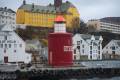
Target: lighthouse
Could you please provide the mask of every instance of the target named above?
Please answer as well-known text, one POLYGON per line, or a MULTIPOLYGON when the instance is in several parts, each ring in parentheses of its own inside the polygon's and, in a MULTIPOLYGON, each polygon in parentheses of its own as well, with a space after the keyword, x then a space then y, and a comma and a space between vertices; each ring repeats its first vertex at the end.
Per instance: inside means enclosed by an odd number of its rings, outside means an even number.
POLYGON ((66 22, 64 18, 62 17, 64 16, 57 16, 54 22, 54 32, 49 34, 48 37, 48 51, 49 49, 48 53, 49 51, 48 56, 48 61, 49 65, 53 66, 54 67, 63 67, 72 66, 73 61, 72 58, 72 35, 71 33, 67 33, 66 30, 66 22))

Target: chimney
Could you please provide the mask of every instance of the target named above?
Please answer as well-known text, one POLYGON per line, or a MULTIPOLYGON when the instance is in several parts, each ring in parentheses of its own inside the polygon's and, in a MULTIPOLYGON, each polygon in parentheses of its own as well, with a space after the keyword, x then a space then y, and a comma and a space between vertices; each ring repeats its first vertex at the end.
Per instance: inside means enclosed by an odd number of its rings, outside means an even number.
POLYGON ((5 10, 7 10, 7 7, 4 7, 5 10))
POLYGON ((32 9, 34 9, 34 3, 32 3, 32 9))
POLYGON ((62 0, 54 0, 54 6, 57 7, 61 6, 62 4, 62 0))
POLYGON ((23 5, 27 4, 26 3, 26 2, 27 1, 23 0, 23 5))

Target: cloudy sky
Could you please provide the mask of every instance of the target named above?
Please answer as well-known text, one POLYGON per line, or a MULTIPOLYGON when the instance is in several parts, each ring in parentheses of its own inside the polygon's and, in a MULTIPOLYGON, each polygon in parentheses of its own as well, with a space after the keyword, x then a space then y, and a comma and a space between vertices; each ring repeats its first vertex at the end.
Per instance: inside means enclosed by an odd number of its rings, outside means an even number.
MULTIPOLYGON (((85 22, 86 21, 90 19, 97 19, 105 17, 115 17, 119 16, 120 18, 120 0, 68 0, 71 2, 75 5, 80 13, 81 20, 82 18, 85 22)), ((23 0, 0 0, 0 7, 4 7, 6 6, 16 11, 19 6, 21 5, 23 0)), ((50 3, 52 3, 55 1, 53 0, 26 0, 28 4, 29 2, 29 4, 33 3, 41 5, 46 5, 50 3)), ((63 0, 64 2, 67 0, 63 0)))

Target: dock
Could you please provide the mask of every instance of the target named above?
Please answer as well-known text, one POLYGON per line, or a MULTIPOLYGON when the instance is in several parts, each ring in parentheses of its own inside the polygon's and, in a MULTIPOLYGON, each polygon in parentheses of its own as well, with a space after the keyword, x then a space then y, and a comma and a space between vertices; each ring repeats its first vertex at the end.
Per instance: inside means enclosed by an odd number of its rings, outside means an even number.
POLYGON ((75 79, 73 78, 79 79, 83 79, 95 77, 107 77, 120 76, 120 68, 84 68, 76 67, 72 68, 74 67, 70 68, 71 67, 67 68, 43 68, 36 70, 31 70, 21 71, 19 70, 11 72, 11 71, 8 72, 4 71, 0 72, 0 80, 5 80, 3 79, 12 80, 37 80, 41 79, 45 80, 50 79, 73 79, 71 78, 75 79))

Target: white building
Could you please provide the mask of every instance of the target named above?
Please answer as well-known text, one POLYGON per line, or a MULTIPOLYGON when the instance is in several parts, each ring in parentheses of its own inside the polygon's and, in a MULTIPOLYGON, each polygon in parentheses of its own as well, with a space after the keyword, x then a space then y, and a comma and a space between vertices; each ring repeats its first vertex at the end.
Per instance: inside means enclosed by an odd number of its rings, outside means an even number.
MULTIPOLYGON (((100 31, 104 32, 108 32, 120 34, 120 23, 119 25, 120 22, 114 22, 116 21, 112 20, 112 17, 110 21, 109 22, 109 18, 104 18, 103 19, 89 20, 87 23, 88 28, 89 27, 93 26, 91 27, 94 27, 95 30, 99 32, 100 31)), ((114 19, 114 18, 113 17, 113 19, 114 19)), ((117 19, 116 18, 116 20, 117 20, 117 19)))
POLYGON ((25 50, 25 42, 15 33, 11 27, 13 25, 1 25, 0 28, 0 61, 4 63, 8 63, 11 62, 9 63, 14 62, 22 62, 27 63, 31 62, 31 54, 26 53, 25 50))
POLYGON ((73 59, 76 60, 98 60, 102 59, 102 44, 103 38, 101 36, 97 36, 86 34, 77 34, 73 36, 73 51, 74 49, 73 54, 73 59))
POLYGON ((119 58, 120 60, 120 40, 111 40, 103 49, 103 55, 105 59, 112 59, 119 58))
POLYGON ((0 25, 5 24, 13 24, 14 25, 13 28, 15 28, 16 20, 16 12, 11 9, 9 9, 6 7, 2 8, 1 6, 0 8, 0 25))

